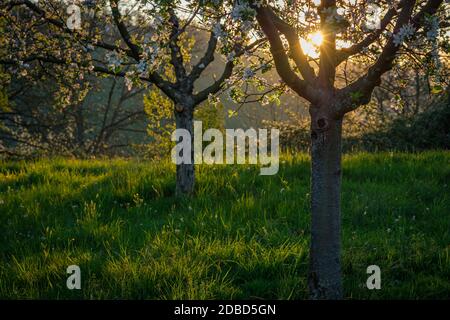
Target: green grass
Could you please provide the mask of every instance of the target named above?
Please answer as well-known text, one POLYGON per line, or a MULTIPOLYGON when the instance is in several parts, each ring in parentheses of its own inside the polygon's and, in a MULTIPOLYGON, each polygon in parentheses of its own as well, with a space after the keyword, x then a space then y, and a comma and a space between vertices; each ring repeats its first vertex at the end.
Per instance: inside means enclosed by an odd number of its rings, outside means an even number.
MULTIPOLYGON (((252 166, 202 166, 198 168, 197 195, 190 199, 174 198, 174 167, 168 162, 156 163, 120 160, 41 160, 33 162, 0 162, 0 298, 89 299, 143 298, 148 299, 230 299, 253 298, 276 299, 307 299, 307 281, 309 234, 309 158, 302 154, 295 156, 283 155, 279 173, 274 176, 259 176, 259 168, 252 166), (67 290, 66 285, 66 267, 73 264, 80 265, 82 273, 82 290, 67 290)), ((382 299, 393 298, 450 298, 450 292, 450 152, 428 152, 419 154, 357 154, 344 157, 342 206, 343 214, 343 272, 346 298, 382 299), (382 290, 366 289, 366 267, 373 264, 381 266, 382 290)))

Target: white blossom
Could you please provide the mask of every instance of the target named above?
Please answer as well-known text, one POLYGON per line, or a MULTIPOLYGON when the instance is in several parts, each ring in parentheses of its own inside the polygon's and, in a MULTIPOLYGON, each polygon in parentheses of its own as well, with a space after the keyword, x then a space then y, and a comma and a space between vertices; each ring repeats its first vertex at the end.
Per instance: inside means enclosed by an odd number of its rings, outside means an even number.
POLYGON ((260 8, 263 4, 264 1, 262 0, 257 0, 256 2, 255 0, 253 4, 258 8, 260 8))
POLYGON ((134 72, 132 71, 128 71, 130 72, 127 72, 125 77, 124 78, 125 85, 128 91, 131 91, 133 84, 133 82, 132 77, 135 76, 134 72))
POLYGON ((153 42, 153 43, 148 46, 145 47, 144 52, 144 56, 148 61, 150 65, 152 65, 156 59, 159 52, 159 48, 157 44, 153 42))
POLYGON ((213 27, 212 31, 216 38, 224 38, 226 37, 226 33, 223 29, 222 25, 220 23, 216 23, 213 27))
POLYGON ((326 18, 326 22, 329 24, 334 24, 342 22, 344 19, 344 17, 340 15, 339 14, 336 7, 329 7, 322 10, 322 13, 325 14, 326 18))
POLYGON ((232 11, 231 14, 232 19, 235 21, 247 20, 249 16, 253 16, 255 15, 255 11, 249 6, 247 2, 237 2, 234 6, 232 11))
POLYGON ((217 106, 218 102, 219 104, 219 99, 217 98, 218 97, 210 93, 208 96, 208 102, 212 105, 217 106))
POLYGON ((437 38, 439 29, 439 19, 435 16, 434 16, 427 19, 427 24, 429 28, 429 29, 426 34, 427 39, 431 41, 432 41, 437 38))
POLYGON ((121 65, 122 62, 117 52, 115 51, 108 51, 110 52, 106 53, 106 59, 110 68, 115 68, 121 65))
POLYGON ((407 24, 402 26, 399 31, 395 34, 393 36, 393 41, 396 46, 397 46, 401 45, 404 41, 410 38, 414 35, 415 31, 415 29, 411 23, 409 23, 407 24))
POLYGON ((439 46, 438 42, 439 28, 439 21, 438 17, 434 16, 433 16, 426 19, 426 23, 428 28, 426 35, 427 40, 431 42, 432 47, 431 56, 433 62, 436 69, 441 69, 442 67, 442 63, 439 56, 439 46))
POLYGON ((83 50, 86 52, 91 52, 95 50, 94 46, 93 46, 90 44, 86 45, 88 46, 83 47, 83 50))
POLYGON ((244 69, 243 75, 243 79, 246 80, 254 77, 255 76, 255 72, 250 68, 248 67, 244 69))
POLYGON ((227 62, 231 62, 234 61, 235 57, 235 53, 233 52, 231 53, 227 56, 227 62))
POLYGON ((30 65, 26 63, 22 62, 24 61, 19 61, 19 65, 24 68, 30 68, 30 65))
POLYGON ((147 65, 146 61, 142 60, 141 60, 136 67, 137 70, 139 74, 144 74, 147 70, 147 65))
POLYGON ((243 21, 240 27, 241 31, 245 33, 247 33, 253 28, 253 24, 252 21, 248 20, 244 21, 243 21))
POLYGON ((164 24, 164 18, 160 15, 156 15, 153 19, 153 23, 155 28, 157 29, 163 26, 164 24))

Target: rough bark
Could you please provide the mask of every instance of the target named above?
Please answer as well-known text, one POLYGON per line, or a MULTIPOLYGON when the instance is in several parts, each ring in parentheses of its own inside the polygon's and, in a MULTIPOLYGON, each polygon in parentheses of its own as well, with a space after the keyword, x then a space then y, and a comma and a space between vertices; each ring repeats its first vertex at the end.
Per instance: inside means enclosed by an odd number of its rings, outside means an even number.
POLYGON ((342 285, 340 263, 340 195, 341 173, 341 141, 342 119, 345 114, 369 102, 374 88, 380 84, 382 75, 390 70, 401 46, 396 44, 392 35, 383 46, 383 49, 377 60, 363 76, 341 89, 335 88, 336 69, 338 65, 378 40, 386 28, 396 20, 393 35, 399 32, 409 22, 417 30, 423 25, 426 17, 434 14, 444 0, 429 0, 423 3, 414 16, 415 0, 401 0, 395 8, 389 9, 381 21, 379 29, 349 48, 336 50, 336 29, 333 23, 329 23, 329 18, 339 2, 335 0, 322 0, 317 12, 320 16, 321 30, 324 40, 320 47, 319 70, 318 76, 307 67, 309 63, 304 55, 299 51, 296 36, 298 30, 283 21, 269 5, 253 6, 257 13, 256 18, 262 30, 268 39, 272 56, 279 76, 291 89, 314 105, 310 108, 312 122, 311 134, 312 142, 312 178, 311 201, 312 217, 311 262, 309 280, 311 299, 342 299, 342 285), (280 33, 287 38, 291 55, 287 55, 280 33), (303 78, 301 79, 289 60, 294 61, 303 78))
POLYGON ((194 190, 195 180, 194 153, 194 137, 193 114, 193 107, 184 106, 177 104, 175 108, 176 129, 185 129, 190 132, 191 138, 191 163, 177 164, 176 169, 176 195, 187 195, 192 194, 194 190))
POLYGON ((341 182, 341 141, 342 119, 336 119, 321 112, 326 108, 317 108, 311 107, 311 156, 312 160, 311 191, 311 238, 309 283, 310 295, 312 299, 342 299, 343 295, 340 258, 341 240, 340 232, 341 228, 340 192, 341 182))

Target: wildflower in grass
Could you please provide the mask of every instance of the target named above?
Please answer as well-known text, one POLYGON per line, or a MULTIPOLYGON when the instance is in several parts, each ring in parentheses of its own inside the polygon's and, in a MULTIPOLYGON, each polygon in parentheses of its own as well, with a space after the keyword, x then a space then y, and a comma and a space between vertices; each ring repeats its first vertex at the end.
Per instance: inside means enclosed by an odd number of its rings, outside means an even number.
POLYGON ((141 207, 144 203, 144 199, 137 193, 133 195, 133 201, 136 207, 141 207))

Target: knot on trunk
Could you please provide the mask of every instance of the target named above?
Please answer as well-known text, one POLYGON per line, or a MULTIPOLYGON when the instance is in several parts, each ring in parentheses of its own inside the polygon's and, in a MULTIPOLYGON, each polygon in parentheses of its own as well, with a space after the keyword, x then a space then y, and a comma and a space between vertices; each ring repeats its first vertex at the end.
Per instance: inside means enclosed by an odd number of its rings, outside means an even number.
POLYGON ((184 107, 182 105, 178 104, 176 104, 175 107, 176 112, 179 112, 180 113, 184 111, 184 107))
POLYGON ((322 128, 326 126, 326 120, 323 118, 319 118, 321 119, 318 119, 317 123, 320 129, 321 128, 322 128))
POLYGON ((324 117, 320 117, 313 124, 313 131, 318 132, 318 133, 323 132, 329 130, 330 126, 330 123, 328 119, 324 117))

